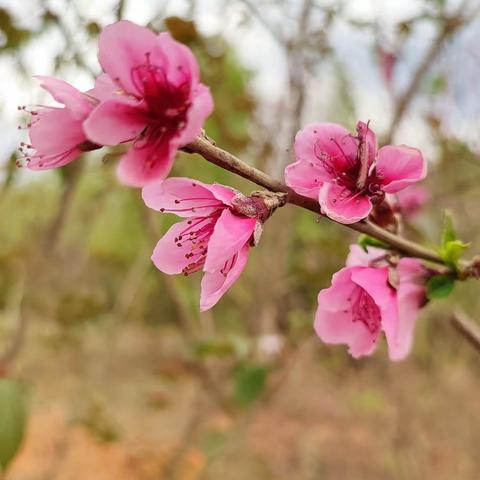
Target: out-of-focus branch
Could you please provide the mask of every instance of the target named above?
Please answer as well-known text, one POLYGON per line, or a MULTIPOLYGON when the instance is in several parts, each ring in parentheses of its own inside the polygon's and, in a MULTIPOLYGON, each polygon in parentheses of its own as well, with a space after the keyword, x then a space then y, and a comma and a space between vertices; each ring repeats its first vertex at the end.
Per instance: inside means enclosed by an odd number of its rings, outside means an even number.
POLYGON ((256 3, 250 0, 242 0, 242 2, 248 9, 252 14, 264 27, 279 44, 283 47, 286 45, 286 41, 283 32, 279 30, 270 23, 265 17, 259 9, 256 3))
POLYGON ((453 314, 451 318, 451 322, 455 329, 480 353, 480 326, 476 323, 464 312, 460 310, 456 310, 453 314))
POLYGON ((117 3, 115 10, 115 14, 117 21, 122 20, 124 17, 124 15, 126 7, 126 0, 119 0, 117 3))
POLYGON ((68 166, 69 170, 69 175, 64 180, 64 187, 59 204, 59 208, 57 213, 49 227, 44 240, 45 247, 47 251, 51 252, 53 251, 63 229, 65 222, 75 191, 83 172, 85 163, 80 161, 81 162, 75 162, 68 166))
POLYGON ((465 10, 467 7, 468 0, 462 3, 457 13, 450 17, 444 19, 439 31, 411 78, 410 82, 404 92, 399 97, 396 102, 392 119, 389 130, 384 141, 387 145, 392 141, 395 131, 401 122, 419 89, 421 83, 424 77, 428 72, 431 66, 442 50, 446 41, 455 33, 474 19, 476 14, 469 15, 465 15, 465 10))

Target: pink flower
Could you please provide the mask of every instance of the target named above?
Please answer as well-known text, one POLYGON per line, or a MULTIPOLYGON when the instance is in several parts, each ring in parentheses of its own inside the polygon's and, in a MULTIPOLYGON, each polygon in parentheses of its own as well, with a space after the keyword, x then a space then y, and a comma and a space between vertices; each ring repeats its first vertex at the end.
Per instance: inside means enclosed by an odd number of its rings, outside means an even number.
POLYGON ((327 123, 313 124, 299 131, 295 140, 295 153, 297 161, 286 168, 285 177, 287 184, 300 194, 318 199, 323 213, 337 222, 348 224, 356 222, 368 216, 372 208, 372 203, 378 203, 382 201, 386 193, 395 193, 424 178, 426 174, 426 164, 420 151, 407 146, 387 146, 377 149, 376 136, 366 123, 357 122, 357 136, 354 136, 341 126, 327 123))
POLYGON ((398 59, 396 54, 386 49, 379 45, 377 48, 378 59, 381 72, 383 78, 388 87, 391 87, 392 84, 394 68, 396 64, 398 59))
POLYGON ((429 193, 424 187, 420 186, 412 186, 401 191, 397 193, 397 199, 400 210, 403 215, 408 218, 413 218, 421 212, 422 208, 429 198, 429 193))
MULTIPOLYGON (((100 148, 99 145, 94 144, 87 139, 82 127, 83 123, 97 103, 96 99, 87 94, 81 92, 62 80, 52 77, 36 76, 41 82, 41 86, 51 94, 56 101, 63 104, 63 108, 45 106, 38 110, 28 111, 32 115, 32 119, 28 126, 30 139, 30 144, 21 143, 21 150, 27 162, 28 169, 39 170, 61 167, 71 162, 84 152, 100 148)), ((25 106, 20 109, 27 111, 25 106)))
POLYGON ((167 274, 175 274, 182 273, 186 275, 202 270, 204 274, 201 285, 200 310, 204 311, 214 306, 225 292, 237 279, 246 265, 249 250, 259 226, 259 222, 263 221, 268 213, 260 200, 247 197, 232 189, 216 184, 210 185, 186 178, 169 178, 159 184, 151 184, 143 188, 142 195, 147 206, 158 211, 176 214, 187 219, 172 226, 156 245, 151 259, 159 270, 167 274))
POLYGON ((426 270, 419 261, 411 258, 401 258, 396 269, 392 271, 385 259, 387 253, 379 249, 369 249, 367 254, 357 245, 353 245, 347 261, 347 266, 333 275, 331 287, 320 291, 318 298, 318 307, 314 324, 317 335, 326 343, 348 345, 350 354, 356 358, 369 355, 375 350, 381 331, 385 332, 390 359, 396 361, 405 358, 410 351, 418 311, 425 302, 425 283, 427 276, 426 270), (395 281, 391 278, 396 276, 395 281))
POLYGON ((149 30, 128 21, 120 21, 105 28, 99 37, 99 61, 106 74, 100 77, 94 90, 102 101, 85 123, 84 128, 90 140, 103 145, 115 145, 127 142, 134 143, 121 160, 118 170, 119 178, 128 185, 142 186, 156 179, 166 178, 171 168, 178 147, 193 141, 198 135, 206 118, 213 111, 213 103, 209 89, 199 82, 199 67, 191 51, 185 46, 173 40, 169 33, 155 34, 149 30))

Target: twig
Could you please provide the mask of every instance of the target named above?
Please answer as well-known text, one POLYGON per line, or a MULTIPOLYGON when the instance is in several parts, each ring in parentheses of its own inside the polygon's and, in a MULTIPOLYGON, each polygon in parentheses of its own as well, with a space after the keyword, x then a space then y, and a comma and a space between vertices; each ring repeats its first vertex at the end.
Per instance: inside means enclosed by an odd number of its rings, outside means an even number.
POLYGON ((75 162, 67 167, 70 168, 69 175, 64 180, 65 185, 61 196, 60 205, 57 214, 50 225, 44 240, 45 248, 51 253, 54 249, 65 224, 65 221, 75 192, 80 179, 83 173, 85 162, 75 162))
POLYGON ((404 92, 398 99, 395 106, 393 117, 389 130, 385 139, 385 143, 388 144, 392 141, 395 131, 403 118, 418 90, 422 80, 441 51, 447 39, 451 37, 454 33, 471 21, 474 15, 468 17, 464 15, 465 5, 462 4, 457 14, 445 19, 438 34, 412 76, 409 84, 404 92))
POLYGON ((468 317, 466 313, 460 310, 456 310, 453 314, 451 318, 451 322, 454 328, 480 353, 480 326, 468 317))
POLYGON ((242 2, 250 11, 253 15, 264 27, 279 44, 284 47, 286 43, 283 33, 275 28, 274 26, 270 24, 262 14, 257 7, 256 3, 249 0, 242 0, 242 2))
MULTIPOLYGON (((200 137, 183 148, 185 152, 198 154, 208 161, 222 168, 249 180, 271 191, 287 193, 287 203, 293 204, 321 215, 320 208, 317 200, 299 195, 282 182, 273 178, 267 174, 247 164, 230 153, 217 147, 205 138, 200 137)), ((356 231, 373 237, 387 244, 393 249, 403 254, 443 265, 443 260, 435 252, 409 240, 400 237, 366 220, 345 226, 356 231)))
POLYGON ((118 0, 115 10, 115 13, 117 21, 122 20, 124 17, 124 15, 126 7, 126 0, 118 0))

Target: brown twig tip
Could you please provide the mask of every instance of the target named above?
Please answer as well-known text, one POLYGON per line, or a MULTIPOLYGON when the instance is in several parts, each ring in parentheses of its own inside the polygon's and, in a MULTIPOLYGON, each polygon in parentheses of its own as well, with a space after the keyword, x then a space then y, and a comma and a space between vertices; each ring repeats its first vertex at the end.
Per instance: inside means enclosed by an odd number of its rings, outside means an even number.
POLYGON ((480 326, 475 322, 464 312, 460 310, 456 310, 452 315, 451 322, 455 329, 480 353, 480 326))

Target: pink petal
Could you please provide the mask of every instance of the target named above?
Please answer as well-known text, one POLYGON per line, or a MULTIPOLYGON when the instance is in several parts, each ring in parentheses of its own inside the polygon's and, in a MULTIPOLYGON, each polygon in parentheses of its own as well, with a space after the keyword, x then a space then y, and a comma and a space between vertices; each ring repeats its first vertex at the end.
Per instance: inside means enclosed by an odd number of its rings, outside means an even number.
POLYGON ((369 196, 354 193, 344 187, 330 183, 324 183, 319 192, 319 202, 323 213, 330 218, 340 223, 349 224, 357 222, 367 217, 372 209, 372 205, 369 196))
POLYGON ((93 108, 93 104, 89 100, 87 96, 63 80, 54 77, 44 76, 35 76, 41 83, 41 87, 48 91, 56 101, 66 106, 69 110, 72 118, 83 120, 93 108))
POLYGON ((31 170, 45 170, 62 167, 70 163, 82 154, 84 153, 80 149, 76 148, 71 149, 54 155, 40 156, 36 155, 32 156, 30 160, 26 166, 31 170))
POLYGON ((152 183, 144 187, 142 191, 142 196, 146 205, 152 209, 169 213, 174 213, 180 217, 203 216, 209 216, 220 208, 224 208, 224 203, 216 197, 212 191, 212 186, 204 184, 201 182, 187 178, 178 178, 172 177, 158 183, 152 183))
POLYGON ((370 355, 375 350, 379 336, 378 334, 373 335, 361 322, 353 322, 350 313, 342 311, 338 312, 332 312, 325 310, 319 306, 316 313, 314 327, 316 333, 322 341, 328 344, 347 344, 349 354, 356 358, 370 355))
POLYGON ((181 43, 174 40, 169 32, 163 32, 158 35, 159 46, 161 50, 168 80, 173 84, 177 86, 187 82, 196 85, 199 80, 199 68, 197 60, 189 48, 181 43))
POLYGON ((318 298, 318 308, 316 314, 314 326, 316 333, 325 343, 334 344, 345 344, 349 346, 349 353, 356 358, 370 354, 375 350, 379 335, 379 329, 372 333, 364 323, 353 319, 350 302, 352 298, 360 293, 361 287, 352 281, 351 275, 355 271, 360 269, 344 268, 335 274, 332 279, 332 284, 330 288, 320 291, 318 298))
POLYGON ((145 111, 140 104, 135 106, 112 100, 109 100, 102 103, 96 108, 92 112, 83 125, 84 130, 90 141, 102 145, 108 145, 113 146, 133 139, 139 135, 146 126, 148 121, 145 111))
MULTIPOLYGON (((348 130, 339 125, 331 123, 319 123, 307 126, 298 132, 295 139, 294 147, 296 159, 316 164, 321 168, 324 164, 322 157, 322 153, 326 154, 333 160, 334 166, 337 170, 342 171, 347 167, 352 165, 356 158, 357 150, 357 143, 348 130)), ((326 172, 326 178, 333 176, 326 172)))
MULTIPOLYGON (((193 251, 191 242, 185 241, 179 242, 178 237, 182 235, 186 237, 191 226, 186 220, 173 225, 159 241, 155 248, 151 258, 156 267, 165 274, 176 274, 181 273, 183 269, 201 258, 201 255, 196 254, 192 257, 186 257, 186 255, 192 253, 193 251), (180 247, 177 245, 181 243, 180 247)), ((213 219, 209 221, 213 224, 213 219)))
POLYGON ((206 118, 213 112, 213 100, 209 88, 202 84, 199 84, 192 96, 193 97, 192 104, 187 113, 186 125, 176 140, 179 145, 185 145, 193 141, 200 133, 206 118))
POLYGON ((318 297, 318 302, 322 309, 331 312, 336 312, 347 309, 349 306, 347 299, 351 296, 353 291, 358 287, 351 279, 351 268, 344 268, 336 272, 332 277, 331 287, 320 291, 318 297))
POLYGON ((412 346, 414 330, 418 312, 425 300, 425 294, 426 270, 419 260, 409 258, 402 258, 399 263, 397 269, 399 280, 399 286, 397 292, 397 301, 395 305, 397 309, 398 321, 396 325, 390 320, 386 325, 384 329, 387 337, 390 358, 395 361, 404 359, 410 352, 412 346))
POLYGON ((99 38, 99 60, 103 69, 120 88, 127 92, 135 95, 139 94, 138 90, 132 80, 132 71, 136 66, 147 64, 147 55, 153 61, 153 57, 157 57, 156 53, 158 49, 158 38, 153 32, 148 29, 137 25, 129 21, 123 20, 105 27, 102 31, 99 38))
POLYGON ((135 144, 129 150, 122 158, 117 168, 117 175, 121 182, 127 185, 137 187, 142 187, 153 181, 165 178, 169 173, 172 167, 175 157, 176 151, 176 147, 167 140, 161 143, 157 142, 150 142, 139 146, 135 144))
POLYGON ((357 124, 357 134, 365 140, 368 151, 368 164, 371 165, 376 160, 378 146, 376 134, 373 131, 365 122, 359 121, 357 124))
POLYGON ((382 311, 389 307, 391 301, 395 296, 395 292, 388 284, 388 268, 376 268, 354 267, 351 273, 351 278, 354 283, 358 285, 368 293, 375 303, 382 311))
POLYGON ((359 244, 350 244, 350 250, 346 262, 346 267, 363 266, 367 267, 372 265, 372 263, 380 259, 386 255, 386 251, 382 249, 374 247, 367 247, 367 253, 359 244))
POLYGON ((215 183, 213 184, 205 184, 205 187, 209 189, 212 194, 219 200, 226 205, 231 205, 233 199, 238 195, 240 195, 240 193, 232 188, 224 186, 220 184, 215 183))
POLYGON ((238 278, 244 269, 248 258, 249 245, 245 244, 236 254, 236 259, 227 259, 230 264, 233 262, 233 267, 231 267, 226 276, 219 270, 211 272, 205 272, 201 285, 200 310, 204 311, 209 309, 215 305, 223 295, 232 285, 238 278))
POLYGON ((40 110, 29 130, 30 142, 37 151, 38 154, 45 155, 57 154, 71 149, 84 142, 86 138, 82 128, 82 122, 72 116, 70 110, 66 108, 55 108, 51 107, 40 110))
POLYGON ((115 84, 108 74, 103 73, 96 78, 94 88, 88 91, 87 93, 98 100, 103 101, 112 100, 116 100, 120 97, 126 97, 119 88, 119 86, 115 84))
POLYGON ((397 193, 397 200, 402 214, 407 217, 412 218, 416 216, 420 212, 422 208, 429 198, 429 193, 425 188, 421 186, 413 185, 397 193))
POLYGON ((378 177, 382 179, 382 190, 387 193, 396 193, 411 184, 419 181, 425 178, 427 171, 427 165, 423 157, 421 152, 417 149, 402 145, 403 146, 384 146, 379 150, 376 168, 376 173, 378 177))
POLYGON ((254 231, 256 222, 256 218, 248 218, 235 215, 229 210, 224 210, 221 215, 216 224, 208 245, 208 251, 204 269, 207 272, 214 272, 223 268, 224 264, 236 254, 248 242, 254 231))
POLYGON ((285 169, 284 175, 286 184, 299 194, 316 199, 318 196, 319 189, 323 182, 331 180, 331 176, 326 171, 323 167, 316 163, 301 160, 288 165, 285 169))

